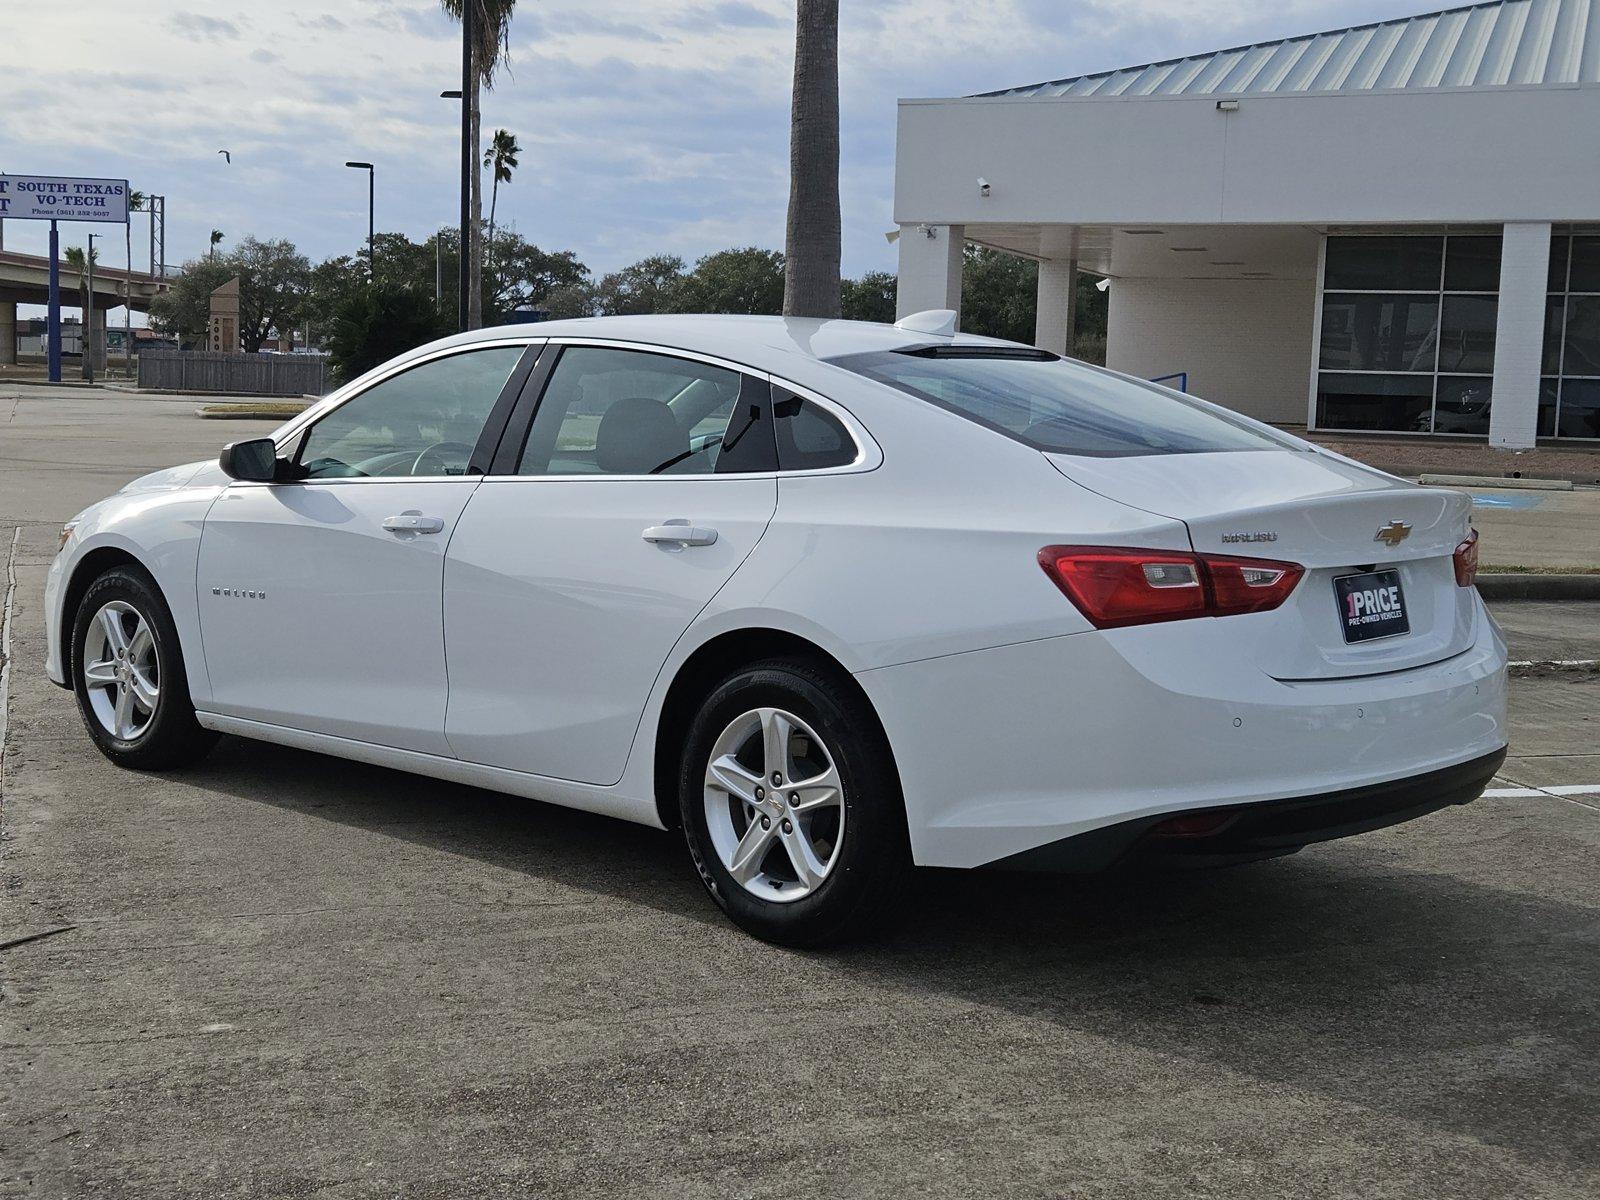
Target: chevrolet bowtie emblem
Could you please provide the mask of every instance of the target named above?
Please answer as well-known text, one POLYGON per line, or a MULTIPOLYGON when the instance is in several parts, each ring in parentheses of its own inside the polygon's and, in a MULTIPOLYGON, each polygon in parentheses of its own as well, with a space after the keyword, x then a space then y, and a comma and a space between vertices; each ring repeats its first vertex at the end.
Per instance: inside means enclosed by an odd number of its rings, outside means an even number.
POLYGON ((1384 542, 1392 548, 1396 547, 1410 535, 1412 528, 1410 524, 1395 519, 1387 525, 1380 528, 1375 535, 1374 540, 1384 542))

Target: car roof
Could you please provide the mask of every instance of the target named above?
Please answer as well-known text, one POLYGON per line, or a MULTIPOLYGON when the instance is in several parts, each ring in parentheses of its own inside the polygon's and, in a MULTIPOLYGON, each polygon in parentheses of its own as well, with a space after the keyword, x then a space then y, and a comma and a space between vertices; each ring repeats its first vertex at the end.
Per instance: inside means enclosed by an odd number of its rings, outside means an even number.
POLYGON ((966 334, 940 336, 869 322, 769 316, 676 314, 583 318, 490 327, 455 335, 410 352, 414 354, 446 347, 507 338, 589 337, 653 344, 729 359, 757 369, 780 373, 797 359, 824 360, 844 355, 934 345, 1015 345, 996 339, 966 334))

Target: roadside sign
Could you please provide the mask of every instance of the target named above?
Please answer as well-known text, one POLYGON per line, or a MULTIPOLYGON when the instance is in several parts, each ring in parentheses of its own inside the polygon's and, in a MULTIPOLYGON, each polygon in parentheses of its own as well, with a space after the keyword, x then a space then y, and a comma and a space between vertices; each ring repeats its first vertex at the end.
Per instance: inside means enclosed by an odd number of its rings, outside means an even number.
POLYGON ((126 179, 0 175, 0 219, 32 219, 119 224, 127 223, 128 185, 126 179))

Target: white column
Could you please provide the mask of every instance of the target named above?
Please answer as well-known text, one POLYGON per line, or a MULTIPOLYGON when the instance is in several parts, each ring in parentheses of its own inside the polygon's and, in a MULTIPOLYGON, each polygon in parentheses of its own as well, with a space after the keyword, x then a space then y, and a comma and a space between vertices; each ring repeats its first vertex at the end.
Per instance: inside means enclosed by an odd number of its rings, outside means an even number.
POLYGON ((1068 355, 1072 353, 1078 266, 1077 259, 1062 260, 1046 259, 1039 263, 1037 290, 1035 345, 1039 348, 1060 355, 1068 355))
POLYGON ((912 223, 900 226, 897 296, 897 319, 917 312, 935 309, 951 309, 960 312, 964 225, 943 226, 912 223))
POLYGON ((1518 222, 1504 225, 1493 379, 1489 445, 1500 448, 1523 449, 1535 446, 1546 305, 1551 224, 1536 222, 1518 222))

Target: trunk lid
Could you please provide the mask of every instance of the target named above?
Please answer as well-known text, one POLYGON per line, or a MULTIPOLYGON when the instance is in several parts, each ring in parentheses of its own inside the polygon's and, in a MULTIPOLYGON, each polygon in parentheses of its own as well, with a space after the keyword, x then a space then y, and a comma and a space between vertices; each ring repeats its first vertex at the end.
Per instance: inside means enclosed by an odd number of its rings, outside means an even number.
POLYGON ((1240 656, 1280 680, 1328 679, 1396 671, 1439 661, 1467 650, 1476 636, 1473 590, 1455 584, 1453 552, 1470 530, 1471 500, 1463 493, 1414 486, 1347 460, 1317 452, 1287 449, 1101 458, 1048 454, 1053 464, 1073 482, 1133 508, 1184 521, 1196 552, 1288 561, 1304 566, 1305 576, 1282 607, 1268 612, 1217 619, 1233 631, 1240 656), (1398 572, 1410 631, 1366 641, 1347 642, 1334 583, 1338 577, 1389 568, 1398 572))

